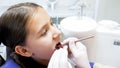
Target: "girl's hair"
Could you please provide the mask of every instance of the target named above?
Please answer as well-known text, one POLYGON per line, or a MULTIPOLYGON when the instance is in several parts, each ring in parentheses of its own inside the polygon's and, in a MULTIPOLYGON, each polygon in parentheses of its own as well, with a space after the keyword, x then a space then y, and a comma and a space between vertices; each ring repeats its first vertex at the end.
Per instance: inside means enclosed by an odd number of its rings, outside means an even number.
POLYGON ((4 12, 0 18, 0 42, 1 42, 5 45, 13 49, 14 51, 14 47, 17 45, 21 45, 22 43, 22 46, 25 42, 26 34, 27 36, 26 26, 28 19, 29 18, 31 17, 33 13, 36 13, 34 12, 38 10, 36 9, 40 6, 39 5, 32 3, 30 3, 26 2, 28 3, 23 3, 17 4, 13 6, 11 6, 5 13, 4 12))
MULTIPOLYGON (((34 13, 37 12, 38 8, 42 8, 43 7, 34 3, 31 3, 27 2, 25 3, 20 3, 12 6, 5 12, 1 15, 0 20, 0 43, 2 43, 6 46, 10 48, 11 48, 12 52, 14 52, 15 49, 14 49, 16 45, 22 45, 22 47, 25 43, 26 38, 27 34, 26 25, 31 16, 33 16, 34 13)), ((27 58, 19 55, 15 53, 12 54, 12 56, 15 60, 16 61, 21 65, 26 68, 32 68, 31 64, 29 64, 33 62, 33 64, 35 64, 32 59, 31 58, 27 58), (27 67, 28 64, 29 67, 27 67), (21 63, 22 61, 22 65, 21 63), (24 66, 25 64, 26 66, 24 66), (27 61, 24 61, 25 60, 27 61)))

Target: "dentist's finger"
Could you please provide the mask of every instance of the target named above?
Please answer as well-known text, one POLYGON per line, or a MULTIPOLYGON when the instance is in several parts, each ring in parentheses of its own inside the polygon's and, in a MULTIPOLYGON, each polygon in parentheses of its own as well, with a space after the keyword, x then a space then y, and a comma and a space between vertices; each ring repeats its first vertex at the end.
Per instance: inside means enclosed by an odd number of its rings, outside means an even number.
POLYGON ((74 37, 71 37, 66 39, 60 44, 67 45, 69 45, 69 41, 72 40, 76 41, 78 39, 74 37))
POLYGON ((76 53, 77 48, 75 42, 71 40, 69 43, 69 48, 73 55, 77 54, 76 53))
POLYGON ((80 50, 80 51, 83 50, 81 51, 85 50, 84 51, 86 50, 86 46, 80 42, 76 42, 76 48, 80 50))

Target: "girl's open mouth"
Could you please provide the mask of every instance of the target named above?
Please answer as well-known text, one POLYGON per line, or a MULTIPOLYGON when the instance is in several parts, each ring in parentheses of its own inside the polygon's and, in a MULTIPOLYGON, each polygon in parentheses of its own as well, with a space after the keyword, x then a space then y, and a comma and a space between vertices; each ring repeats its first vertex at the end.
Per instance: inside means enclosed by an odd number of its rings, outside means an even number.
POLYGON ((56 49, 63 48, 62 44, 59 42, 56 44, 56 48, 55 46, 56 49))

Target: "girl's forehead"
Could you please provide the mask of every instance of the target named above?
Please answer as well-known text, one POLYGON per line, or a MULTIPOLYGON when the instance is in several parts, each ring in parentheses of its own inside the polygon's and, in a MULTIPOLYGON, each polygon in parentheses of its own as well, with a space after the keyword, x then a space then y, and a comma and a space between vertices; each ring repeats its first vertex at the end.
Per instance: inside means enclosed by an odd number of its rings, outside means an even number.
POLYGON ((50 22, 51 18, 43 8, 41 8, 36 11, 38 12, 33 13, 33 14, 29 19, 27 24, 27 28, 29 32, 31 31, 35 31, 34 34, 37 30, 42 29, 42 27, 46 24, 50 22))
POLYGON ((39 8, 33 13, 32 14, 30 17, 29 22, 33 22, 38 20, 42 22, 43 21, 47 21, 51 18, 50 17, 46 11, 44 10, 46 9, 40 8, 39 8))

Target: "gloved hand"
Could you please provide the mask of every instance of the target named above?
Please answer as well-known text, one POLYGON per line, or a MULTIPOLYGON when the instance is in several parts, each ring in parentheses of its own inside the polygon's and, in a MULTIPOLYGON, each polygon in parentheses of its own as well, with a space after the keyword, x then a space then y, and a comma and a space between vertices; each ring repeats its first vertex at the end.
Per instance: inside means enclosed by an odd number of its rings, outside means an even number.
POLYGON ((52 56, 48 65, 48 68, 72 68, 71 64, 68 62, 68 51, 67 50, 68 46, 64 46, 64 47, 59 49, 54 52, 52 56))
MULTIPOLYGON (((78 39, 76 38, 69 38, 65 40, 64 40, 62 44, 67 43, 68 43, 69 49, 71 52, 71 54, 70 54, 72 57, 72 61, 76 64, 77 68, 90 68, 89 60, 88 59, 87 52, 86 48, 82 43, 78 42, 75 43, 75 41, 78 39)), ((70 59, 71 59, 71 58, 70 57, 70 59)))

